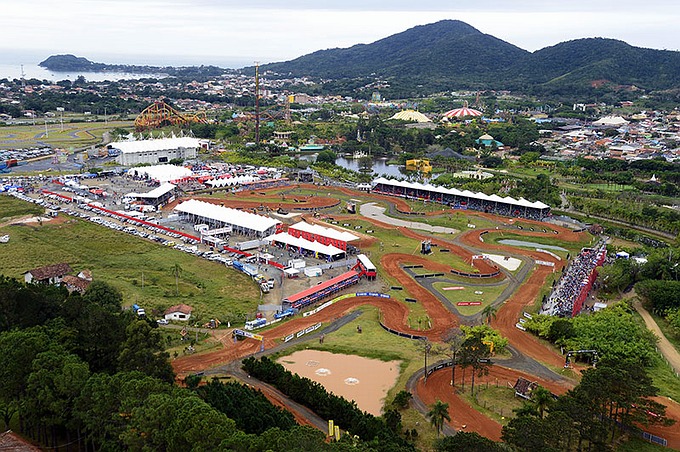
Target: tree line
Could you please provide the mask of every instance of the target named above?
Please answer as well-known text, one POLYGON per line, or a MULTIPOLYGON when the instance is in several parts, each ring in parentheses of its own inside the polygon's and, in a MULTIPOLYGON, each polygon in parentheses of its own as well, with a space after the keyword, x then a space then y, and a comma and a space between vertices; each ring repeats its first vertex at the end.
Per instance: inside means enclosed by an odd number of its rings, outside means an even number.
POLYGON ((155 322, 140 319, 129 310, 123 310, 121 293, 104 283, 94 282, 84 294, 68 293, 64 288, 48 285, 27 284, 4 276, 0 278, 0 376, 0 417, 6 429, 12 428, 45 447, 72 450, 153 450, 180 451, 231 450, 249 452, 272 450, 386 450, 347 436, 335 443, 327 443, 323 432, 296 424, 291 414, 270 404, 261 392, 237 383, 222 383, 216 380, 200 386, 197 377, 187 378, 186 389, 175 385, 175 377, 164 349, 164 341, 155 322))

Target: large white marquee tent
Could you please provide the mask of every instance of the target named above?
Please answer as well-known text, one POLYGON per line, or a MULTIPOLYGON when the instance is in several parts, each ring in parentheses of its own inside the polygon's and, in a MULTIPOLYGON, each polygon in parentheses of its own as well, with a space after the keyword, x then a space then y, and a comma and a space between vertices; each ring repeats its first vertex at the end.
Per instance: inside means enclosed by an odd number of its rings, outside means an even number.
POLYGON ((220 228, 228 226, 232 227, 234 231, 246 235, 260 238, 268 236, 274 233, 281 222, 268 217, 238 210, 219 206, 211 203, 192 199, 184 202, 176 206, 174 210, 178 212, 180 216, 195 224, 200 223, 208 224, 213 228, 220 228))

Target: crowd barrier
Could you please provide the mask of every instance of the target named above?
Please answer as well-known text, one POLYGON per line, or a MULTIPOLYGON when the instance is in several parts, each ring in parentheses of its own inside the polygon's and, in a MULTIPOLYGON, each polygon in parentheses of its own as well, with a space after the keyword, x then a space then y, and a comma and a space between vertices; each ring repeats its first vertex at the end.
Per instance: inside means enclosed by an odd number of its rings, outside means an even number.
POLYGON ((401 337, 417 340, 424 340, 428 338, 425 336, 416 335, 402 332, 392 329, 387 326, 381 321, 380 324, 382 328, 391 333, 401 337))

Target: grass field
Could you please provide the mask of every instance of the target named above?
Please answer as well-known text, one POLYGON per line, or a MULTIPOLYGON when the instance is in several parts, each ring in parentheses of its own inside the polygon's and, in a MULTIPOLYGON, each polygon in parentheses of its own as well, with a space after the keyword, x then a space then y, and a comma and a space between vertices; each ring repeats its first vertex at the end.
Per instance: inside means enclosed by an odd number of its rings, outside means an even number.
POLYGON ((0 195, 0 224, 12 218, 30 215, 36 215, 44 213, 45 209, 38 205, 25 202, 11 196, 0 195))
POLYGON ((500 382, 491 380, 483 376, 480 380, 475 382, 475 397, 470 396, 469 387, 467 383, 464 391, 460 393, 465 399, 479 411, 485 414, 505 426, 510 419, 514 418, 513 410, 521 407, 523 403, 521 399, 515 395, 514 389, 503 385, 506 382, 500 382))
POLYGON ((449 282, 437 282, 432 285, 451 302, 462 315, 473 315, 481 311, 489 304, 496 300, 507 286, 507 282, 497 286, 487 286, 483 287, 473 286, 467 287, 463 290, 443 290, 444 287, 456 286, 460 285, 456 282, 453 281, 449 282), (481 302, 481 305, 469 306, 455 306, 459 302, 481 302), (481 291, 483 294, 475 294, 476 291, 481 291))
POLYGON ((58 148, 72 149, 81 148, 100 143, 104 133, 119 127, 128 128, 133 125, 133 121, 99 122, 93 122, 63 123, 63 130, 60 123, 48 123, 46 128, 45 124, 38 121, 35 125, 16 125, 0 127, 0 149, 14 149, 43 146, 47 145, 58 148))
POLYGON ((246 275, 218 264, 166 247, 84 221, 67 218, 65 223, 51 224, 46 222, 41 226, 34 224, 8 226, 0 228, 0 235, 7 234, 11 236, 10 242, 3 245, 3 251, 0 255, 0 273, 23 280, 23 273, 33 268, 66 261, 76 273, 84 269, 92 270, 94 279, 107 282, 121 290, 126 305, 136 303, 147 308, 147 312, 161 311, 172 305, 183 303, 193 306, 195 315, 200 319, 215 317, 222 319, 236 317, 255 311, 259 297, 259 291, 251 280, 246 275), (177 295, 176 281, 171 270, 177 263, 182 270, 178 281, 179 295, 177 295))
MULTIPOLYGON (((515 240, 534 243, 548 245, 558 246, 568 250, 568 252, 572 255, 576 254, 584 247, 590 246, 592 243, 591 236, 585 235, 583 240, 579 242, 569 242, 560 240, 559 236, 551 237, 528 237, 516 234, 506 231, 498 232, 490 232, 483 237, 486 243, 498 243, 499 240, 515 240)), ((567 252, 557 250, 548 250, 565 259, 567 252)), ((528 247, 517 247, 520 248, 535 249, 536 247, 526 246, 528 247)))

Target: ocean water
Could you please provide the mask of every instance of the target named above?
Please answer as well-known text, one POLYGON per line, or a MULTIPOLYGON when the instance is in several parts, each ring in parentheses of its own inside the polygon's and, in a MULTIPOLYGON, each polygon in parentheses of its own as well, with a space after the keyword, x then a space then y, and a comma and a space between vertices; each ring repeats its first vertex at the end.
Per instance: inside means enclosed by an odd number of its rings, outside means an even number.
MULTIPOLYGON (((158 74, 150 74, 107 72, 54 72, 38 66, 40 62, 46 59, 51 53, 9 52, 2 51, 0 55, 0 79, 20 79, 22 75, 22 64, 25 79, 33 79, 55 81, 66 80, 74 80, 82 74, 88 81, 101 81, 108 80, 112 81, 141 78, 158 77, 158 74)), ((152 56, 148 57, 141 55, 122 56, 118 55, 110 56, 84 56, 91 61, 112 64, 146 65, 153 66, 189 66, 212 65, 224 68, 240 68, 253 64, 249 62, 227 58, 219 58, 209 61, 203 61, 195 57, 191 58, 178 57, 172 61, 164 61, 152 56)))
MULTIPOLYGON (((36 63, 31 64, 23 64, 23 71, 26 79, 33 79, 53 81, 54 82, 62 80, 75 80, 78 76, 82 75, 89 81, 103 81, 107 80, 112 81, 140 78, 157 77, 159 74, 141 74, 137 73, 133 74, 129 73, 105 72, 59 72, 51 71, 41 67, 36 63)), ((4 64, 0 63, 0 80, 5 78, 10 79, 20 79, 22 76, 22 64, 4 64)))

